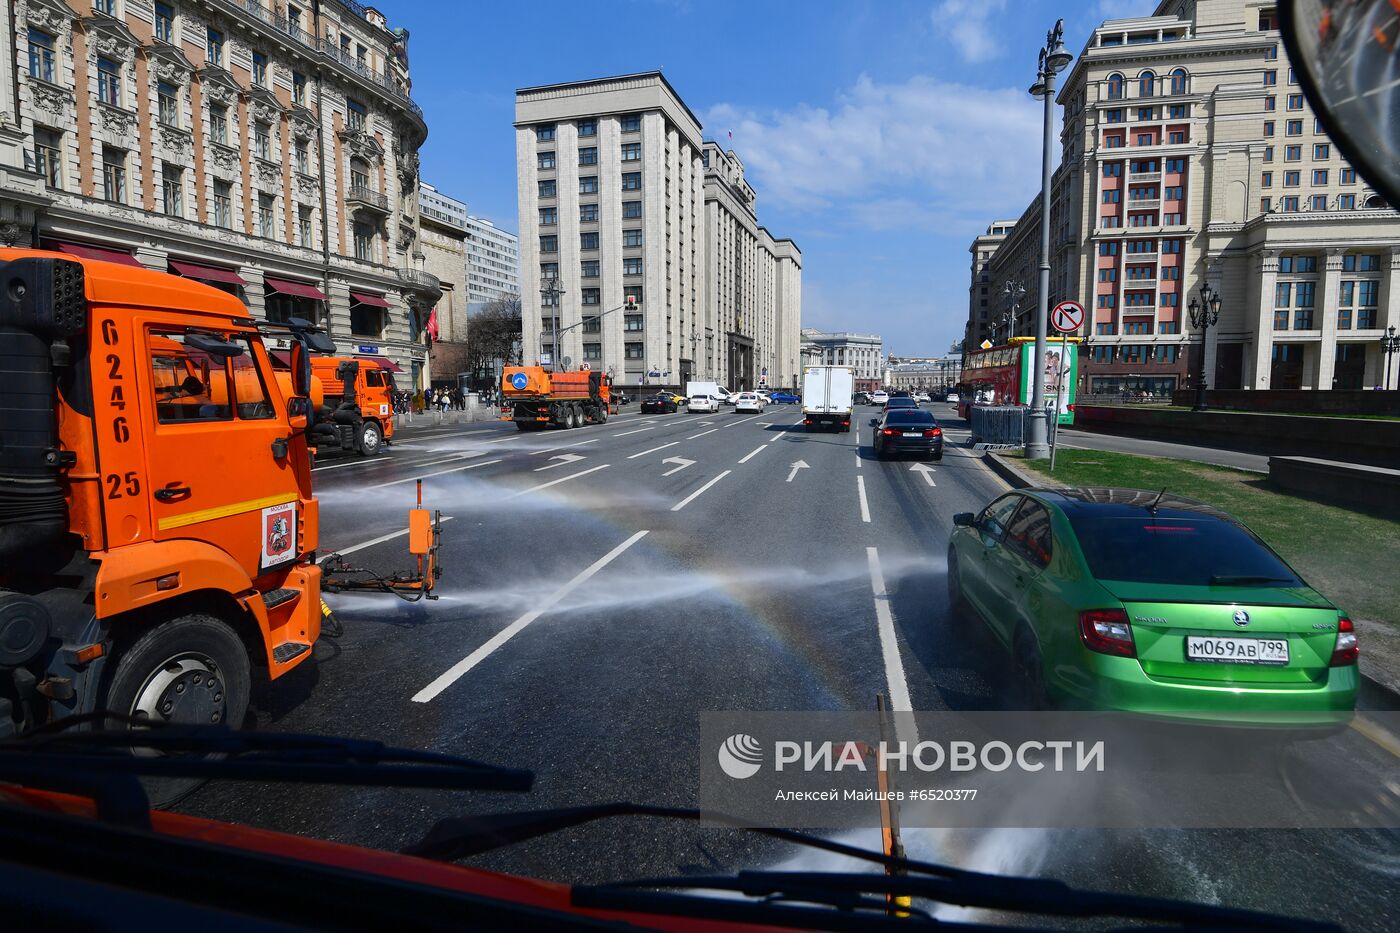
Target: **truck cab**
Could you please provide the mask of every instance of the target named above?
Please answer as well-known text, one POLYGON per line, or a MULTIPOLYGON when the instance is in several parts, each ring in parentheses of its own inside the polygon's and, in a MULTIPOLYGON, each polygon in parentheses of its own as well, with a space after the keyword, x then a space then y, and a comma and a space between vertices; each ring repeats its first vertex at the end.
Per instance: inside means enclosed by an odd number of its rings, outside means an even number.
POLYGON ((321 385, 324 401, 318 411, 313 432, 319 450, 325 447, 356 452, 365 456, 376 456, 391 442, 394 432, 393 405, 394 382, 391 371, 380 366, 378 361, 347 357, 318 355, 311 358, 312 372, 321 385))

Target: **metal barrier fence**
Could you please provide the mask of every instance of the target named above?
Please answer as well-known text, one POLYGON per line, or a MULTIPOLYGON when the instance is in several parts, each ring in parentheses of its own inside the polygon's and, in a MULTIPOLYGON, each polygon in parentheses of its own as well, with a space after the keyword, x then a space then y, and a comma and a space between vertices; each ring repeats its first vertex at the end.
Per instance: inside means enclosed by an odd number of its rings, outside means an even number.
POLYGON ((971 441, 975 444, 986 444, 992 446, 1018 446, 1024 444, 1026 413, 1029 409, 1025 406, 975 406, 971 408, 971 441))

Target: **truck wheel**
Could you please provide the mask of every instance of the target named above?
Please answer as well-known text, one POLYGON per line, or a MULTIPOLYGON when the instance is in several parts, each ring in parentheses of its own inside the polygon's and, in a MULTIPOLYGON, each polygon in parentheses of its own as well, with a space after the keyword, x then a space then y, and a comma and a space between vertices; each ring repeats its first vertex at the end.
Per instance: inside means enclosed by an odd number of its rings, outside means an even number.
POLYGON ((600 404, 597 410, 595 421, 600 424, 605 423, 608 419, 609 414, 607 404, 600 404))
POLYGON ((373 421, 365 421, 360 430, 360 441, 359 445, 361 454, 368 457, 376 456, 381 451, 383 439, 382 429, 378 423, 373 421))
POLYGON ((571 418, 570 427, 577 428, 582 426, 585 422, 584 414, 580 406, 571 406, 571 418))
MULTIPOLYGON (((251 686, 249 660, 243 643, 227 625, 209 614, 191 613, 149 628, 119 654, 98 707, 138 719, 189 725, 222 725, 239 729, 247 710, 251 686)), ((153 807, 169 807, 199 786, 201 778, 145 778, 141 779, 153 807)), ((107 725, 118 729, 124 724, 118 721, 107 725)), ((137 750, 135 754, 154 754, 137 750)))

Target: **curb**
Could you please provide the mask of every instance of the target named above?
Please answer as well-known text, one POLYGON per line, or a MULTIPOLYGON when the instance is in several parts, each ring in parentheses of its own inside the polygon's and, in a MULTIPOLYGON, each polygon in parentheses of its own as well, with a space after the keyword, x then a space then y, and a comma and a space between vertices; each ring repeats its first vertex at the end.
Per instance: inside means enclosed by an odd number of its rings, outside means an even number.
MULTIPOLYGON (((988 450, 981 459, 984 464, 1013 488, 1020 489, 1035 487, 1044 488, 1047 484, 1038 477, 1033 477, 1001 456, 988 450)), ((1362 694, 1371 693, 1378 701, 1373 705, 1397 709, 1400 709, 1400 691, 1395 687, 1368 674, 1359 667, 1358 673, 1362 683, 1362 694)))

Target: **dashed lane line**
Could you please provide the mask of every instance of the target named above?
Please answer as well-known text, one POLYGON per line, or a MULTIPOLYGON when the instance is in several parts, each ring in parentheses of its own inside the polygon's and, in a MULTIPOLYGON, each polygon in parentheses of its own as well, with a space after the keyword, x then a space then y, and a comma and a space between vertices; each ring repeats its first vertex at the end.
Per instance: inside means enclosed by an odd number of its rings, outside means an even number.
POLYGON ((609 467, 611 464, 603 464, 594 467, 525 489, 516 491, 505 498, 513 498, 525 495, 569 481, 609 467))
POLYGON ((448 474, 461 472, 498 463, 501 463, 500 458, 487 461, 480 461, 471 464, 417 476, 409 477, 369 486, 368 489, 379 489, 401 484, 448 474))
POLYGON ((712 428, 710 429, 690 436, 685 439, 695 439, 720 430, 720 428, 712 428))
POLYGON ((764 450, 769 445, 765 444, 760 446, 746 455, 737 462, 741 464, 745 463, 756 455, 764 450))
POLYGON ((857 483, 861 516, 863 523, 871 523, 871 516, 867 499, 863 474, 857 477, 857 483))
POLYGON ((731 470, 726 470, 713 478, 688 496, 672 507, 671 511, 679 511, 732 472, 731 470))
MULTIPOLYGON (((899 649, 892 612, 877 547, 867 547, 868 568, 871 581, 881 651, 885 670, 888 695, 892 712, 910 714, 912 709, 907 680, 899 649)), ((917 729, 912 715, 895 717, 896 731, 907 733, 902 737, 910 746, 918 743, 917 729)))
POLYGON ((628 456, 627 459, 634 459, 678 445, 679 441, 665 444, 628 456))

